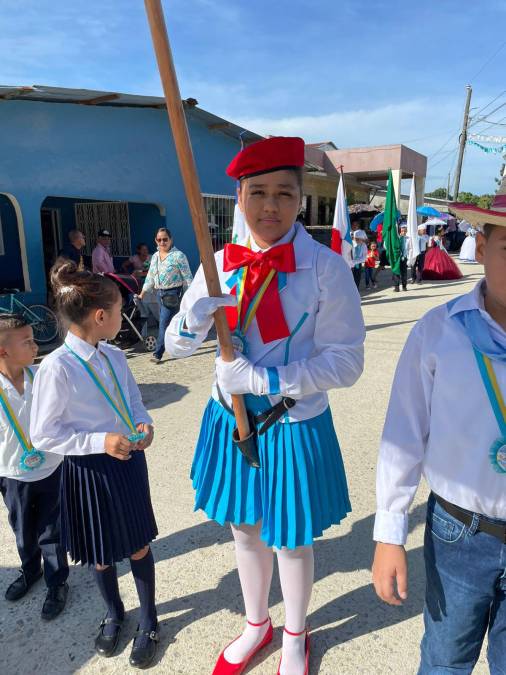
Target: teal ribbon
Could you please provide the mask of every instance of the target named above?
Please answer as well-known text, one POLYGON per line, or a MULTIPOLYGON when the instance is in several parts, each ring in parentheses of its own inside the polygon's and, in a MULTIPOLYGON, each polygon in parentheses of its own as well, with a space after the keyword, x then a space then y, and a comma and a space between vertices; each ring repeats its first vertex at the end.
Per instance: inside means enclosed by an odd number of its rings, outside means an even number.
MULTIPOLYGON (((125 424, 129 426, 125 419, 125 416, 104 386, 88 363, 83 359, 65 342, 65 346, 68 350, 81 364, 104 397, 114 411, 125 424)), ((128 405, 123 392, 111 363, 107 355, 103 354, 103 355, 107 361, 111 374, 121 398, 125 413, 127 416, 131 426, 131 430, 135 430, 135 425, 128 405)))
POLYGON ((24 439, 20 433, 19 433, 17 420, 14 420, 2 396, 0 396, 0 403, 9 422, 17 438, 19 443, 23 449, 25 453, 33 452, 33 448, 28 447, 24 439))
POLYGON ((498 394, 495 390, 488 371, 486 365, 483 354, 475 348, 473 348, 474 353, 477 361, 479 370, 491 404, 493 410, 501 432, 502 436, 506 438, 506 420, 502 412, 498 394))
POLYGON ((467 143, 477 147, 487 154, 502 154, 506 152, 506 144, 496 147, 492 147, 484 146, 477 142, 472 140, 468 140, 467 143))

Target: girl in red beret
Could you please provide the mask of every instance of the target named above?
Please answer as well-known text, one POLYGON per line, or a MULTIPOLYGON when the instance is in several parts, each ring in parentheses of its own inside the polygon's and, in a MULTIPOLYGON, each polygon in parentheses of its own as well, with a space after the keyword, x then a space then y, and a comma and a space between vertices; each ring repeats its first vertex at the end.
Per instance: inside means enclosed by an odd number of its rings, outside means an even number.
POLYGON ((231 523, 247 620, 243 633, 223 650, 214 668, 214 675, 241 674, 252 657, 273 639, 268 603, 275 553, 277 557, 285 610, 282 656, 278 672, 284 675, 304 675, 309 669, 309 637, 306 630, 306 616, 312 590, 314 571, 313 540, 332 524, 337 524, 351 511, 344 468, 328 402, 327 390, 353 385, 362 372, 365 332, 358 293, 347 265, 340 256, 313 240, 297 220, 303 194, 304 141, 299 138, 275 138, 249 145, 236 156, 226 172, 240 182, 238 200, 251 234, 241 244, 229 244, 215 255, 224 297, 209 299, 202 268, 197 273, 166 333, 166 350, 174 357, 190 356, 206 338, 217 307, 225 307, 236 350, 236 360, 227 364, 218 355, 212 397, 205 411, 192 469, 197 508, 222 525, 231 523), (235 424, 231 408, 231 394, 243 394, 257 434, 255 443, 234 443, 233 436, 235 424))

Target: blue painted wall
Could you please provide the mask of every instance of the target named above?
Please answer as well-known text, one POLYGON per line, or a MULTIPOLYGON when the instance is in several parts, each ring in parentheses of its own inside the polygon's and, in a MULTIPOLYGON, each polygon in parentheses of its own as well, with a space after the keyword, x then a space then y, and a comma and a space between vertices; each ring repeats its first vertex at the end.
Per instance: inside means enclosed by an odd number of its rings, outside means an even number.
MULTIPOLYGON (((2 131, 2 146, 0 158, 0 192, 12 193, 20 203, 25 227, 28 263, 32 293, 29 299, 34 302, 43 302, 46 294, 41 241, 40 208, 47 196, 55 196, 95 200, 119 200, 137 203, 159 204, 166 208, 166 222, 173 232, 177 244, 187 255, 194 270, 198 264, 198 254, 167 116, 165 110, 142 108, 119 108, 12 100, 3 101, 0 107, 0 127, 2 131)), ((188 112, 188 124, 203 193, 234 194, 234 182, 225 175, 225 168, 240 146, 239 141, 217 131, 210 131, 204 123, 193 118, 188 112)), ((152 218, 148 215, 135 221, 132 231, 132 243, 142 240, 152 241, 152 218)))

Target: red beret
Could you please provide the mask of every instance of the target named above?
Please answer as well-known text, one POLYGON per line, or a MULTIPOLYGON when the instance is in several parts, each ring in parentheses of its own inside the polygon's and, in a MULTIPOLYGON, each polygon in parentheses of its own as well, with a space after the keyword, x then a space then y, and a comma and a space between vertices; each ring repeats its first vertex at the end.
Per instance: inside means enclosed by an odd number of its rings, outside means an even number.
POLYGON ((266 173, 290 167, 304 167, 304 139, 297 137, 272 137, 249 145, 238 153, 226 169, 226 173, 237 180, 244 177, 266 173))

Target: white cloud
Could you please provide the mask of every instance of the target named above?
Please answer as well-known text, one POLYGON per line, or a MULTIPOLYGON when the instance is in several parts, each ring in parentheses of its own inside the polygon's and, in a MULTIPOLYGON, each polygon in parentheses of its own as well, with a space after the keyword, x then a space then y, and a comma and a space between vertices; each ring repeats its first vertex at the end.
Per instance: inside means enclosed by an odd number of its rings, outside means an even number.
MULTIPOLYGON (((339 147, 348 148, 402 143, 429 157, 427 184, 429 189, 446 184, 448 172, 452 170, 455 158, 455 152, 446 153, 457 148, 458 137, 462 114, 462 100, 435 102, 428 99, 413 99, 383 106, 312 115, 291 116, 276 118, 250 117, 235 119, 233 121, 260 134, 283 135, 300 135, 308 142, 331 140, 339 147), (443 149, 431 159, 431 154, 436 153, 450 136, 454 136, 443 149)), ((494 177, 498 175, 500 157, 477 153, 468 148, 460 188, 478 192, 491 192, 495 190, 494 177)))

